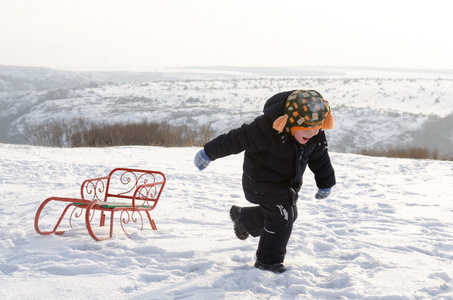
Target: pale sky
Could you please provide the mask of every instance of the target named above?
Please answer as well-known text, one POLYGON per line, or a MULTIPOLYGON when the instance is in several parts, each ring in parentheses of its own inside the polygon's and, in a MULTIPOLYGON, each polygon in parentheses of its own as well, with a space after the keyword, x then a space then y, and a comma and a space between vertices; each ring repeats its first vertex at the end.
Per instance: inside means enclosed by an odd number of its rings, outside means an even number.
POLYGON ((375 0, 202 0, 0 0, 0 65, 35 66, 58 68, 69 67, 125 70, 193 66, 345 66, 388 67, 430 69, 453 69, 453 1, 449 0, 375 0))

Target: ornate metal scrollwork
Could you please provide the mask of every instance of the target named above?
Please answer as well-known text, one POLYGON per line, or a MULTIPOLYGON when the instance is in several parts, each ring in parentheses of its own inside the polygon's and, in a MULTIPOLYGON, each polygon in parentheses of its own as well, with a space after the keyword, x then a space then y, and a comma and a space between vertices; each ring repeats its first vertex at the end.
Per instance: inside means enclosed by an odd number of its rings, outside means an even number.
POLYGON ((105 197, 107 177, 102 177, 104 178, 99 178, 87 180, 83 183, 82 188, 82 198, 88 200, 94 200, 103 201, 105 197))
POLYGON ((122 210, 120 216, 120 221, 122 229, 127 235, 131 234, 126 230, 125 225, 129 225, 131 223, 135 224, 139 222, 141 232, 143 229, 143 218, 140 212, 141 211, 132 211, 122 210), (140 216, 139 217, 138 219, 136 215, 140 216))
MULTIPOLYGON (((78 219, 84 217, 85 217, 85 208, 77 205, 73 205, 75 206, 71 213, 69 217, 69 222, 70 228, 74 228, 74 225, 73 227, 72 223, 74 219, 78 219)), ((91 210, 89 220, 90 218, 90 222, 92 221, 94 217, 95 211, 92 211, 91 210)))

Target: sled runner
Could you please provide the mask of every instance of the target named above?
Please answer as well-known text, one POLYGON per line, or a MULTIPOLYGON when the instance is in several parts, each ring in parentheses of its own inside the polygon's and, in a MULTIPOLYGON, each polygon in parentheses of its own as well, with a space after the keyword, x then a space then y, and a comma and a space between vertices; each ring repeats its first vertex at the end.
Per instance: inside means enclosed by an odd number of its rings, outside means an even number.
POLYGON ((150 213, 156 206, 166 182, 166 178, 163 173, 156 171, 122 168, 115 168, 108 176, 84 180, 81 186, 81 198, 51 197, 43 201, 36 212, 34 223, 36 231, 42 235, 61 234, 72 228, 75 223, 82 223, 87 229, 92 238, 98 241, 106 240, 112 237, 115 217, 115 213, 119 212, 119 220, 122 230, 128 235, 128 227, 138 227, 143 231, 143 214, 147 217, 152 229, 157 230, 154 220, 150 217, 150 213), (56 207, 63 209, 57 221, 51 230, 42 230, 43 222, 55 211, 56 207), (108 227, 108 234, 103 229, 106 223, 108 227))

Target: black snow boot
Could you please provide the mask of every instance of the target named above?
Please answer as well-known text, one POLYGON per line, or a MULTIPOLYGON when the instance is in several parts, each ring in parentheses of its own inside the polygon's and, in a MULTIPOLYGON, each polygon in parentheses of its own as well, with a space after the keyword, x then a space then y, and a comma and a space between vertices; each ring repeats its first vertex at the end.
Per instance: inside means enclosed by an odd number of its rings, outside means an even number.
POLYGON ((261 269, 259 270, 270 271, 276 273, 282 273, 286 271, 286 269, 282 263, 268 265, 261 262, 257 260, 254 266, 256 268, 261 269))
POLYGON ((240 240, 244 240, 248 238, 249 234, 245 228, 241 221, 241 207, 240 207, 233 205, 230 210, 230 217, 231 219, 234 223, 234 231, 236 235, 240 240))

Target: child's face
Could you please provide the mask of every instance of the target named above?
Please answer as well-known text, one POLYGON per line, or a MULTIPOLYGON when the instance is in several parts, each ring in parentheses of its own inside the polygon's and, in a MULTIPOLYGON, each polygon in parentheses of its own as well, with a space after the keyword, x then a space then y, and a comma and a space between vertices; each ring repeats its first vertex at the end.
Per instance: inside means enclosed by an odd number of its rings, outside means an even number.
POLYGON ((301 143, 299 144, 304 144, 308 142, 308 140, 319 133, 320 128, 315 128, 317 129, 303 130, 298 130, 294 131, 293 135, 297 142, 301 143))

